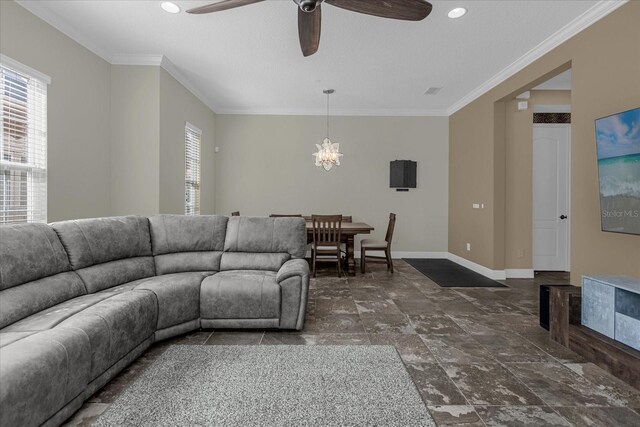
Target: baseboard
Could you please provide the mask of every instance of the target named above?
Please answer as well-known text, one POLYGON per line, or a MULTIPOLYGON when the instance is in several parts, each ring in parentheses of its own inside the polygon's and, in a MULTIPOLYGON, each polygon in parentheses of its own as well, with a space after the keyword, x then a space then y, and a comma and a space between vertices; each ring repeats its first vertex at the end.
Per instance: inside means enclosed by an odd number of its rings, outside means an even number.
MULTIPOLYGON (((402 251, 392 251, 392 259, 413 258, 448 259, 458 264, 493 280, 504 280, 508 278, 527 278, 529 279, 534 277, 534 269, 517 269, 493 270, 474 262, 449 252, 440 252, 402 251)), ((354 258, 360 258, 360 251, 354 251, 354 258)), ((306 257, 310 258, 310 251, 307 251, 306 257)))
POLYGON ((397 251, 392 251, 392 258, 396 259, 409 258, 419 258, 440 259, 448 259, 450 253, 446 252, 427 252, 397 251))
POLYGON ((449 259, 454 262, 480 274, 484 275, 484 276, 494 280, 506 280, 506 274, 505 270, 493 270, 481 265, 451 253, 449 253, 449 259))
POLYGON ((515 278, 530 279, 534 278, 534 270, 532 269, 505 269, 506 277, 509 278, 515 278))

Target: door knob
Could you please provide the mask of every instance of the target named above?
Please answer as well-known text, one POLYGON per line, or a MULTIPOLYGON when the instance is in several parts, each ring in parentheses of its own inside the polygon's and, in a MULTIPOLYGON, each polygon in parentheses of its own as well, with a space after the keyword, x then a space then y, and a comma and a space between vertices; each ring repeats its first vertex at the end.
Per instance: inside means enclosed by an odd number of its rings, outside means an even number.
POLYGON ((563 220, 568 218, 568 216, 567 216, 563 214, 563 216, 562 214, 559 218, 563 220))

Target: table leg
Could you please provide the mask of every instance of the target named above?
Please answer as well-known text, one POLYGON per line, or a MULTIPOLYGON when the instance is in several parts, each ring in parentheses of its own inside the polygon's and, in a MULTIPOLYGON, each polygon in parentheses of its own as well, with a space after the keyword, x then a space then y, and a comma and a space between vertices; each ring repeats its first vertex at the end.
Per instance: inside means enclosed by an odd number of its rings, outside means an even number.
POLYGON ((355 266, 354 251, 354 236, 347 236, 346 245, 347 258, 348 270, 348 276, 355 276, 356 272, 355 266))

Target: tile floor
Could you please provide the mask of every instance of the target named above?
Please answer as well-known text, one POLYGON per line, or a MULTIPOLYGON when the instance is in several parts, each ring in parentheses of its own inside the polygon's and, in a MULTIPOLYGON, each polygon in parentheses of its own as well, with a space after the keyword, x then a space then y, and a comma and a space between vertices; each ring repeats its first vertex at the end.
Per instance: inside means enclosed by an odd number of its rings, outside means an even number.
POLYGON ((252 331, 200 331, 155 344, 141 357, 89 400, 66 426, 89 426, 128 385, 171 344, 239 345, 395 345, 425 403, 438 426, 640 426, 640 392, 613 377, 564 347, 550 340, 546 331, 537 325, 538 283, 566 283, 566 275, 549 273, 538 274, 534 280, 506 280, 507 288, 441 288, 407 264, 398 259, 395 274, 388 274, 383 266, 374 266, 368 274, 336 279, 332 270, 324 271, 312 280, 306 324, 302 332, 252 331))

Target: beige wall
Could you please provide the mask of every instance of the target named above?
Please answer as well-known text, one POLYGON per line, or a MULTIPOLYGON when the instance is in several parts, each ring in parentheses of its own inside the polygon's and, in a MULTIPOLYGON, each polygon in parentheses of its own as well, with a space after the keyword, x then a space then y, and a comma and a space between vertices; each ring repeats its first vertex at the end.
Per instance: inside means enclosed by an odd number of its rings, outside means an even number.
POLYGON ((52 81, 48 88, 48 221, 54 221, 75 218, 106 216, 110 214, 110 171, 109 160, 110 122, 110 64, 100 58, 12 1, 0 1, 0 53, 50 76, 52 81))
POLYGON ((179 213, 184 212, 184 125, 189 121, 203 130, 202 165, 202 213, 214 212, 214 113, 160 67, 111 65, 12 1, 0 1, 0 53, 52 77, 48 90, 48 221, 78 218, 131 214, 152 215, 160 212, 179 213))
POLYGON ((330 117, 330 137, 339 143, 344 156, 342 164, 328 172, 314 166, 312 153, 325 136, 325 116, 254 116, 216 115, 216 144, 221 148, 216 157, 216 213, 227 214, 238 209, 243 215, 267 215, 271 213, 284 213, 323 214, 340 213, 354 216, 354 221, 364 221, 376 227, 374 236, 381 239, 384 235, 390 210, 398 215, 394 243, 394 251, 447 251, 448 118, 444 117, 330 117), (402 193, 389 188, 389 162, 398 158, 418 161, 418 188, 402 193))
POLYGON ((187 121, 202 130, 201 163, 201 214, 212 214, 214 210, 214 130, 215 114, 162 68, 160 74, 160 196, 159 209, 161 213, 184 214, 185 189, 184 185, 185 171, 184 163, 185 149, 185 125, 187 121))
POLYGON ((184 193, 185 125, 188 121, 203 131, 201 176, 201 212, 205 214, 214 212, 214 113, 162 68, 155 66, 118 66, 112 66, 111 77, 111 206, 113 215, 139 214, 148 215, 163 213, 184 214, 184 193))
POLYGON ((111 69, 111 150, 110 162, 111 166, 111 215, 127 215, 131 214, 152 215, 160 212, 159 196, 160 192, 159 178, 160 174, 160 92, 160 68, 155 66, 136 66, 114 65, 111 69))
POLYGON ((532 180, 533 168, 533 113, 535 105, 571 105, 571 95, 570 91, 557 90, 553 91, 542 91, 536 90, 531 92, 528 110, 518 111, 516 98, 506 102, 506 150, 505 154, 506 164, 505 230, 505 260, 504 265, 506 269, 532 269, 532 238, 533 184, 532 180))
POLYGON ((572 218, 571 241, 571 281, 578 285, 583 274, 621 274, 640 276, 640 236, 605 233, 600 230, 599 196, 596 163, 596 150, 593 119, 640 106, 640 86, 637 79, 640 74, 640 57, 637 53, 640 40, 637 24, 640 20, 640 2, 630 2, 561 45, 518 73, 454 114, 450 118, 450 173, 449 248, 451 252, 493 269, 501 268, 505 264, 494 256, 504 250, 505 242, 499 239, 501 224, 494 219, 499 215, 494 210, 506 197, 506 191, 501 194, 501 183, 495 180, 507 166, 495 161, 501 157, 495 153, 502 150, 500 131, 494 129, 501 119, 495 115, 495 104, 508 100, 563 70, 572 67, 572 107, 571 180, 572 184, 571 205, 572 218), (471 204, 478 200, 489 204, 485 210, 471 210, 471 204), (472 241, 472 252, 464 250, 464 243, 472 241))

